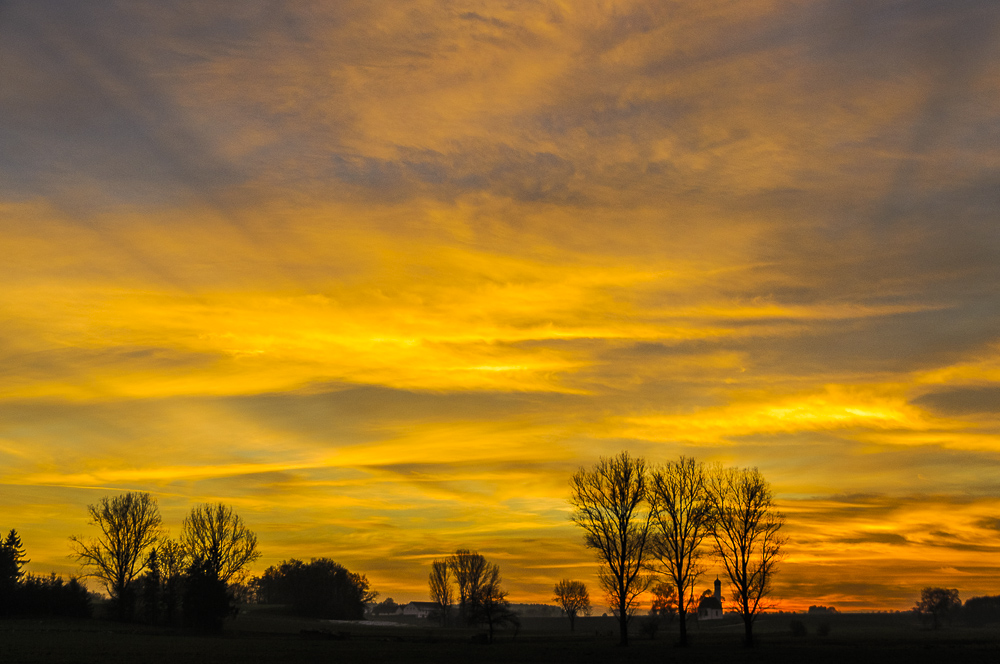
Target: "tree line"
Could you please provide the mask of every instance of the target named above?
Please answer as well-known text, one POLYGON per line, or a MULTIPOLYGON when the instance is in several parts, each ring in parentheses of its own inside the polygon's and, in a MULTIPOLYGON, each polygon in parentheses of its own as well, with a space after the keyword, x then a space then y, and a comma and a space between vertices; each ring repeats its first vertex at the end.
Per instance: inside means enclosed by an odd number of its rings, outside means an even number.
MULTIPOLYGON (((142 491, 106 497, 87 507, 89 522, 99 533, 92 537, 71 536, 72 554, 84 568, 86 575, 96 580, 107 594, 109 616, 115 620, 190 627, 202 631, 220 631, 226 617, 234 614, 237 602, 286 603, 294 613, 311 617, 362 619, 365 605, 376 597, 364 575, 354 574, 325 557, 305 563, 294 559, 269 567, 260 577, 249 576, 248 567, 261 556, 256 535, 231 506, 220 503, 194 506, 184 520, 178 540, 166 536, 155 498, 142 491)), ((28 555, 15 529, 0 544, 0 615, 58 615, 84 617, 91 615, 91 595, 75 576, 66 583, 54 574, 49 577, 37 577, 23 572, 28 555)))
POLYGON ((944 623, 960 617, 968 624, 977 625, 1000 622, 1000 596, 980 596, 971 598, 962 603, 958 590, 938 587, 927 587, 922 589, 920 598, 912 610, 936 630, 944 623))
POLYGON ((209 631, 221 629, 222 622, 232 609, 229 582, 260 556, 256 536, 232 508, 221 503, 196 505, 184 519, 179 540, 172 540, 164 534, 156 499, 146 492, 129 492, 113 497, 105 497, 87 508, 90 525, 97 527, 101 534, 88 538, 74 536, 70 538, 74 556, 103 587, 110 599, 111 613, 118 620, 142 620, 149 623, 182 624, 209 631))
POLYGON ((770 485, 756 468, 726 468, 708 465, 687 456, 651 469, 645 460, 624 451, 612 458, 601 458, 591 469, 580 469, 571 479, 572 520, 583 529, 585 546, 594 550, 600 563, 598 579, 619 621, 620 645, 628 645, 628 627, 639 597, 660 578, 671 586, 679 623, 680 645, 687 645, 686 617, 693 600, 694 585, 705 570, 702 560, 711 553, 724 570, 730 583, 733 604, 743 620, 746 646, 753 645, 753 625, 760 612, 767 607, 774 574, 786 541, 780 533, 785 517, 776 509, 770 485))
MULTIPOLYGON (((775 509, 771 487, 756 468, 709 466, 686 456, 651 469, 645 460, 624 452, 578 471, 571 479, 572 520, 584 530, 584 545, 594 550, 600 563, 598 579, 619 621, 621 645, 628 645, 628 624, 638 608, 638 597, 649 590, 654 597, 648 629, 653 634, 662 617, 679 617, 680 645, 687 644, 686 619, 707 556, 714 556, 730 582, 733 606, 744 622, 746 645, 753 645, 753 622, 766 607, 785 540, 780 533, 785 517, 775 509)), ((70 537, 74 556, 107 592, 111 617, 119 620, 194 627, 217 632, 239 602, 287 605, 296 615, 358 621, 377 596, 364 575, 353 573, 328 558, 281 561, 254 578, 247 567, 260 557, 257 538, 232 507, 220 503, 196 505, 185 518, 178 540, 166 537, 155 499, 147 493, 129 492, 88 505, 89 523, 99 529, 96 537, 70 537)), ((490 643, 497 627, 519 627, 518 616, 511 610, 498 565, 473 550, 460 549, 446 559, 432 561, 428 582, 436 619, 443 625, 485 626, 490 643)), ((26 575, 27 552, 15 528, 0 541, 0 616, 31 615, 90 616, 92 598, 79 579, 26 575)), ((925 588, 914 611, 937 625, 960 611, 970 620, 995 620, 1000 614, 1000 601, 995 597, 972 598, 963 608, 956 589, 925 588)), ((573 631, 577 615, 590 615, 590 599, 585 583, 563 578, 553 588, 554 600, 565 611, 573 631)))
POLYGON ((67 583, 54 573, 47 577, 25 573, 23 569, 25 564, 30 562, 20 537, 14 528, 0 542, 0 617, 31 616, 89 617, 91 610, 89 593, 76 577, 71 577, 67 583))

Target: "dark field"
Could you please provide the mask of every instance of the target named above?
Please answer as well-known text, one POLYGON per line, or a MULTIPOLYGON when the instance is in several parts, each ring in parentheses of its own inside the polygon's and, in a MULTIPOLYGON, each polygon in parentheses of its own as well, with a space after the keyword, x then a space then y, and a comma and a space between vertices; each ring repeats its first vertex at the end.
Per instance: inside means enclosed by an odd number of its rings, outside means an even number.
POLYGON ((611 618, 578 619, 577 634, 569 634, 565 619, 526 618, 519 633, 503 632, 492 646, 473 642, 474 630, 441 630, 422 621, 396 626, 385 626, 296 619, 271 611, 250 609, 231 622, 222 636, 200 636, 173 630, 121 625, 104 621, 32 620, 0 620, 0 660, 3 664, 24 662, 55 663, 138 663, 189 664, 193 662, 247 663, 258 662, 389 662, 401 664, 432 662, 679 662, 723 664, 731 662, 793 662, 797 664, 854 664, 898 662, 1000 662, 1000 626, 969 628, 957 624, 935 631, 924 629, 912 615, 876 614, 851 614, 820 618, 801 616, 766 616, 757 623, 758 645, 750 651, 741 646, 742 626, 736 623, 692 625, 692 645, 684 650, 674 647, 676 625, 653 640, 643 637, 634 622, 632 646, 619 648, 611 618), (791 636, 790 620, 800 620, 807 626, 807 636, 791 636), (821 637, 816 632, 823 621, 829 624, 830 634, 821 637))

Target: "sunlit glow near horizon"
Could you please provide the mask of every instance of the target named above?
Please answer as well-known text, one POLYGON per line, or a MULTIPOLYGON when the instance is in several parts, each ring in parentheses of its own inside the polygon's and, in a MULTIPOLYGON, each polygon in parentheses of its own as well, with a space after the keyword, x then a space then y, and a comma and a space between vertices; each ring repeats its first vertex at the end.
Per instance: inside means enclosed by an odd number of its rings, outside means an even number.
MULTIPOLYGON (((15 0, 0 6, 0 524, 21 533, 33 573, 79 574, 67 538, 87 534, 86 505, 123 490, 152 492, 174 537, 188 509, 204 501, 230 503, 258 535, 263 555, 253 572, 290 558, 328 557, 367 577, 383 599, 427 600, 430 563, 464 547, 498 561, 512 602, 549 602, 560 578, 583 579, 597 598, 597 563, 569 518, 569 478, 575 470, 624 449, 657 465, 686 454, 707 462, 760 467, 787 516, 787 552, 774 583, 778 607, 833 605, 842 610, 910 608, 926 585, 958 588, 962 597, 1000 593, 1000 185, 1000 11, 995 3, 819 2, 439 2, 432 0, 284 4, 177 0, 104 4, 15 0)), ((721 571, 709 557, 703 586, 721 571)))

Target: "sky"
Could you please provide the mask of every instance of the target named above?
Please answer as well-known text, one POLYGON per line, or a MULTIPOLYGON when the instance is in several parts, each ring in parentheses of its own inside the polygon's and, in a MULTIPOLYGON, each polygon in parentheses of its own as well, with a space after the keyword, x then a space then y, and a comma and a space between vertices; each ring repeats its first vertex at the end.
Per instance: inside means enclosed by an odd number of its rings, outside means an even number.
MULTIPOLYGON (((926 585, 958 588, 962 598, 1000 593, 1000 11, 994 0, 630 1, 344 0, 336 3, 233 0, 94 3, 0 0, 0 529, 18 528, 36 573, 80 573, 67 538, 91 534, 86 505, 123 491, 148 491, 157 499, 168 535, 178 537, 185 513, 204 501, 230 503, 258 535, 262 556, 252 571, 292 558, 328 557, 367 577, 383 599, 426 600, 430 562, 467 547, 498 563, 513 602, 551 602, 553 585, 563 577, 584 580, 598 604, 597 563, 570 519, 569 478, 578 469, 625 449, 655 465, 681 457, 762 470, 786 516, 787 549, 773 588, 784 608, 907 609, 926 585)), ((722 568, 708 559, 704 588, 722 568)))

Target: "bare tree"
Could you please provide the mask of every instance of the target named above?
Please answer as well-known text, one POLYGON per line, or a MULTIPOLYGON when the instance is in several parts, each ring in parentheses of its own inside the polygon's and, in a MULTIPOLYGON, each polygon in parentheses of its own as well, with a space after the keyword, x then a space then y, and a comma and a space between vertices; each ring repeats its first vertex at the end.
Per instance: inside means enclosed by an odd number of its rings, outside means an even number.
POLYGON ((702 554, 702 544, 710 529, 712 508, 708 497, 705 466, 689 457, 682 457, 676 462, 671 462, 653 472, 651 479, 650 500, 655 515, 651 551, 676 589, 676 604, 680 634, 679 646, 687 646, 687 631, 686 618, 688 607, 685 599, 693 593, 694 586, 703 569, 699 564, 702 554))
POLYGON ((158 554, 160 566, 164 578, 176 578, 182 576, 189 565, 189 556, 183 545, 179 541, 168 538, 163 538, 158 547, 158 554))
POLYGON ((519 620, 516 614, 510 610, 510 605, 507 599, 507 592, 501 588, 501 579, 499 566, 492 563, 486 563, 475 592, 469 599, 469 620, 471 624, 487 624, 489 644, 493 642, 495 629, 506 624, 510 624, 519 627, 519 620))
POLYGON ((554 586, 555 599, 558 604, 566 613, 570 622, 571 631, 575 631, 575 620, 578 614, 590 615, 591 607, 589 596, 586 586, 583 582, 563 579, 554 586))
POLYGON ((182 544, 176 540, 165 538, 160 543, 157 550, 163 587, 164 616, 167 623, 172 625, 176 621, 181 601, 182 578, 190 563, 189 557, 182 544))
POLYGON ((641 627, 642 632, 651 639, 655 639, 661 625, 672 623, 677 614, 677 607, 676 586, 671 582, 661 581, 653 584, 649 590, 653 596, 653 600, 647 618, 642 622, 641 627))
POLYGON ((447 565, 455 577, 459 592, 459 610, 461 621, 470 622, 473 618, 473 606, 480 596, 488 564, 484 556, 477 552, 461 549, 448 559, 447 565))
POLYGON ((447 561, 433 561, 429 579, 430 597, 438 606, 442 626, 447 625, 448 613, 451 605, 454 601, 454 591, 451 582, 451 574, 447 561))
POLYGON ((570 502, 575 509, 572 520, 584 529, 586 546, 595 550, 601 563, 599 579, 620 622, 620 645, 628 646, 628 626, 637 597, 648 588, 652 579, 643 573, 647 566, 650 553, 648 544, 652 514, 646 502, 648 495, 646 463, 643 459, 631 457, 626 450, 612 458, 603 458, 590 470, 581 469, 572 477, 570 502))
POLYGON ((665 582, 661 582, 653 585, 650 589, 654 598, 650 610, 650 615, 666 620, 667 623, 672 622, 674 618, 678 613, 678 605, 677 590, 674 584, 665 582))
POLYGON ((248 529, 242 519, 230 506, 219 504, 204 504, 193 508, 184 521, 181 540, 192 561, 202 560, 214 570, 221 582, 226 583, 238 572, 259 558, 256 535, 248 529))
POLYGON ((74 549, 74 555, 82 565, 91 569, 90 575, 100 580, 114 602, 119 619, 127 618, 131 608, 127 595, 129 584, 142 573, 145 567, 146 553, 156 542, 160 535, 161 519, 156 502, 147 492, 129 492, 112 498, 104 497, 97 504, 89 505, 90 524, 100 528, 101 533, 99 537, 87 540, 76 536, 70 538, 74 549))
POLYGON ((753 624, 760 611, 767 607, 766 600, 772 589, 772 581, 785 541, 779 534, 785 517, 776 510, 770 485, 756 468, 737 469, 727 468, 709 473, 709 496, 713 506, 712 531, 716 554, 722 563, 730 580, 734 602, 745 624, 745 644, 749 647, 753 645, 753 624))

